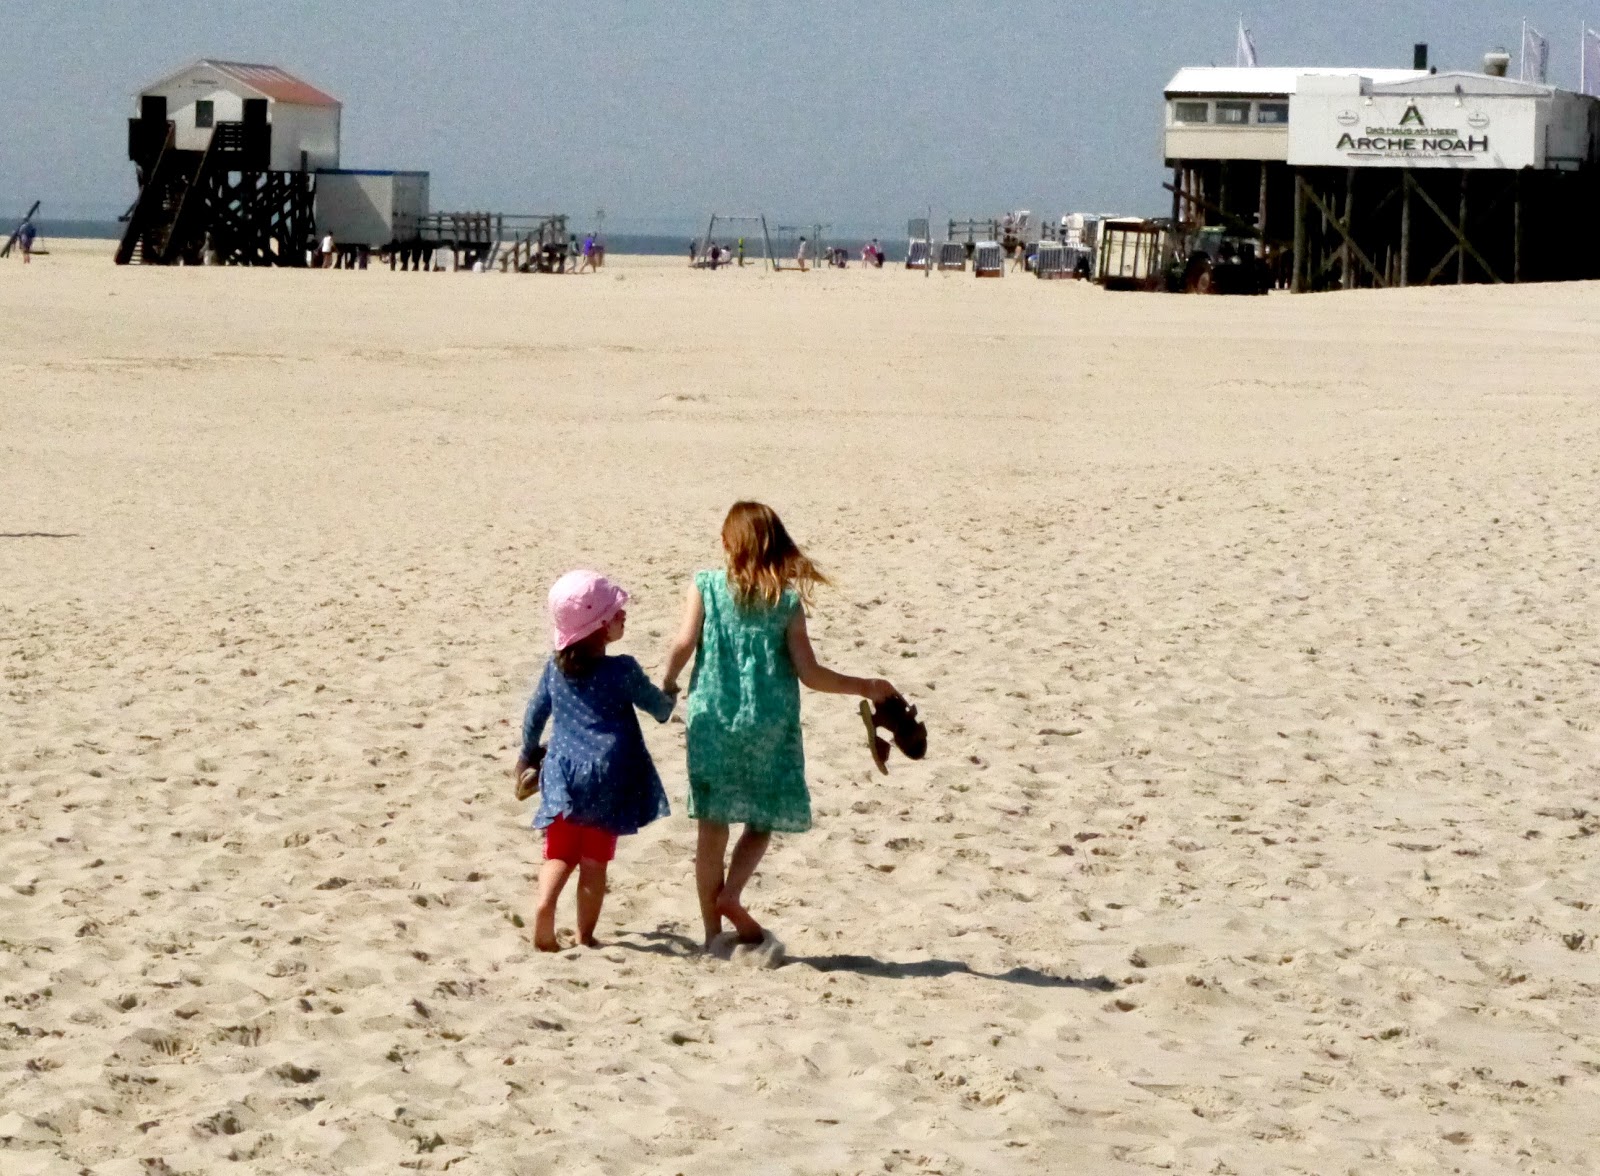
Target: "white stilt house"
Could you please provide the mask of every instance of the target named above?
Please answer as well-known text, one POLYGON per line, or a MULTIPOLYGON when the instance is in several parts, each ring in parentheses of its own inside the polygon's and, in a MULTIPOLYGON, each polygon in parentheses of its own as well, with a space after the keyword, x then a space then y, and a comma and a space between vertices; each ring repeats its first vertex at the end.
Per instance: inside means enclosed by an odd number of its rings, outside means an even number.
POLYGON ((316 170, 339 166, 341 105, 336 99, 276 66, 202 59, 140 89, 137 114, 128 125, 128 155, 136 165, 140 194, 125 218, 127 227, 116 255, 117 264, 196 262, 208 256, 237 264, 302 265, 315 233, 313 206, 316 170))

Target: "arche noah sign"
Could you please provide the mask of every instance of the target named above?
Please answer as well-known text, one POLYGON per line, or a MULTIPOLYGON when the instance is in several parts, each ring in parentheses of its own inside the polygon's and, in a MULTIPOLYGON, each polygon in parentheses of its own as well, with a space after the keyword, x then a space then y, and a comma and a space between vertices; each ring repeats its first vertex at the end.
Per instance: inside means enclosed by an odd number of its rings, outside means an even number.
MULTIPOLYGON (((1484 124, 1482 132, 1454 125, 1431 126, 1416 102, 1410 102, 1394 125, 1368 125, 1341 132, 1335 145, 1335 151, 1360 159, 1392 158, 1400 162, 1417 159, 1473 161, 1475 156, 1487 156, 1491 147, 1486 117, 1476 113, 1470 117, 1484 124)), ((1345 123, 1348 112, 1341 112, 1340 123, 1345 123)))
POLYGON ((1309 92, 1291 96, 1288 163, 1299 166, 1486 168, 1498 169, 1542 166, 1535 102, 1473 96, 1399 95, 1309 92))

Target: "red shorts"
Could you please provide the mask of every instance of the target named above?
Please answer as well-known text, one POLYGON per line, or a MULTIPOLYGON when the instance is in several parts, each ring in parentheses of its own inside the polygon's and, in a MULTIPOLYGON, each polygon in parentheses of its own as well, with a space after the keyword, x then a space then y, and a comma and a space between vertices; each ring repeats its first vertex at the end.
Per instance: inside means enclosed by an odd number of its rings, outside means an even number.
POLYGON ((619 836, 598 828, 569 822, 560 815, 545 830, 545 860, 558 860, 574 865, 581 860, 607 862, 613 860, 619 836))

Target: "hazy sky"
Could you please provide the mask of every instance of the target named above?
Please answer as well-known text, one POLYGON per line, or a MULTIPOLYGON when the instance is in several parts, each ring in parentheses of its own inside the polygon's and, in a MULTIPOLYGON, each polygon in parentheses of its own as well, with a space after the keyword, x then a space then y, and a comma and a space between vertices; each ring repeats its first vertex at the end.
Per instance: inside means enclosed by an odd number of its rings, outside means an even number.
MULTIPOLYGON (((948 0, 654 0, 587 0, 583 4, 503 0, 0 0, 0 218, 38 197, 51 217, 116 215, 135 192, 124 130, 140 86, 202 55, 279 64, 342 99, 344 166, 429 169, 435 208, 572 212, 582 223, 603 206, 610 229, 684 231, 714 208, 879 232, 931 204, 936 214, 989 215, 1011 208, 1158 212, 1166 207, 1160 156, 1161 88, 1180 65, 1232 64, 1239 0, 955 3, 948 0)), ((1449 0, 1279 2, 1245 11, 1264 64, 1410 66, 1412 41, 1429 41, 1435 65, 1475 67, 1490 46, 1515 51, 1525 15, 1552 40, 1552 81, 1576 85, 1579 22, 1600 23, 1600 0, 1588 5, 1531 1, 1523 7, 1449 0)))

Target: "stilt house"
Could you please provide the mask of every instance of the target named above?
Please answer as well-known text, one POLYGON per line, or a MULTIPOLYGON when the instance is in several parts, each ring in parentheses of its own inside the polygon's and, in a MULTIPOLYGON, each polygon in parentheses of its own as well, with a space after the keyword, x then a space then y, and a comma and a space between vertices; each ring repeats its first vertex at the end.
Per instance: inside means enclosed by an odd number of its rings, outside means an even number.
POLYGON ((314 239, 313 198, 315 169, 339 167, 341 104, 333 97, 276 66, 204 59, 145 87, 138 96, 138 115, 129 122, 129 157, 136 166, 141 193, 129 212, 117 263, 199 261, 209 251, 219 260, 247 264, 302 265, 314 239))
POLYGON ((1504 76, 1504 54, 1487 56, 1484 72, 1430 72, 1420 45, 1416 69, 1217 68, 1180 70, 1166 89, 1165 157, 1172 170, 1173 222, 1180 236, 1210 225, 1258 240, 1265 255, 1280 266, 1284 283, 1297 290, 1462 282, 1530 281, 1600 277, 1600 235, 1589 226, 1600 189, 1600 100, 1504 76))

